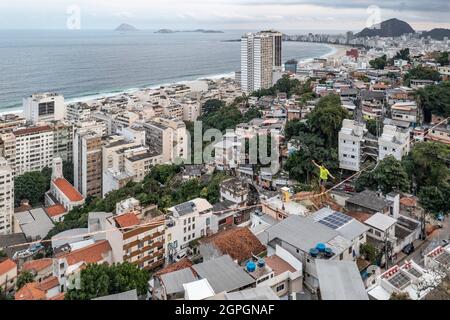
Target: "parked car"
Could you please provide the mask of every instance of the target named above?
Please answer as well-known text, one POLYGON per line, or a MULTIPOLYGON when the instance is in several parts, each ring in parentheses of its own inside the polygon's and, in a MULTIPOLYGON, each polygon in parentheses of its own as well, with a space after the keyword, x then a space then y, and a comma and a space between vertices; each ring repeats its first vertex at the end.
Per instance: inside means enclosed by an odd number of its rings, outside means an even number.
POLYGON ((402 252, 408 255, 412 253, 415 249, 413 244, 412 243, 407 245, 402 249, 402 252))

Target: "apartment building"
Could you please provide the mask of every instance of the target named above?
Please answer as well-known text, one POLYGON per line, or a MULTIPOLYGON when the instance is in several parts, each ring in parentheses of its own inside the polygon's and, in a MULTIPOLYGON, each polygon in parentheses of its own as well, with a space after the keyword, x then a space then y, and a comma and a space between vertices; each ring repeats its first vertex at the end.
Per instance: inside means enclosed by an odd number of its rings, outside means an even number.
POLYGON ((0 234, 8 234, 12 233, 13 227, 14 200, 14 176, 13 171, 9 163, 5 158, 0 157, 0 234))
POLYGON ((23 105, 24 115, 27 121, 33 124, 36 124, 40 122, 59 121, 64 119, 66 113, 66 109, 63 96, 55 93, 37 93, 23 99, 23 105))
POLYGON ((27 123, 25 118, 15 114, 3 114, 5 115, 0 115, 0 134, 9 133, 10 133, 15 129, 23 126, 27 123))
POLYGON ((169 213, 166 222, 166 249, 167 257, 169 262, 179 260, 187 254, 190 242, 205 236, 218 232, 218 223, 216 218, 212 213, 212 205, 205 199, 197 198, 195 199, 175 206, 168 209, 169 213))
POLYGON ((274 31, 263 31, 256 33, 246 33, 241 39, 241 87, 243 92, 248 93, 261 89, 271 87, 273 83, 273 71, 277 70, 281 71, 282 65, 281 59, 282 55, 282 34, 274 31))
POLYGON ((102 137, 98 133, 92 132, 88 132, 86 133, 76 133, 74 139, 74 186, 85 198, 89 196, 95 196, 102 197, 102 137))
POLYGON ((367 130, 365 124, 360 124, 355 121, 344 118, 342 128, 339 133, 339 143, 338 147, 339 151, 339 168, 354 171, 359 171, 363 162, 364 158, 364 153, 365 139, 367 134, 367 130))
POLYGON ((12 294, 14 292, 16 284, 18 274, 18 270, 17 265, 14 261, 10 259, 7 259, 3 261, 0 261, 0 289, 2 293, 12 294))
POLYGON ((69 121, 73 123, 77 123, 89 120, 91 115, 91 108, 85 103, 75 103, 73 104, 68 104, 66 108, 66 119, 69 121))
POLYGON ((403 157, 409 153, 410 149, 410 135, 409 131, 403 131, 395 126, 385 125, 383 129, 383 133, 378 140, 379 152, 378 159, 382 160, 389 155, 393 156, 400 161, 403 157))
POLYGON ((162 155, 155 152, 148 151, 148 148, 144 147, 140 147, 132 150, 125 151, 124 168, 125 171, 133 176, 133 181, 138 182, 143 181, 145 177, 155 165, 162 164, 162 155))
POLYGON ((167 163, 174 162, 178 159, 187 159, 188 155, 188 140, 186 127, 184 123, 176 119, 163 117, 159 118, 156 118, 152 121, 145 123, 143 126, 146 132, 146 145, 150 148, 150 152, 154 152, 158 154, 162 154, 162 162, 167 163))
POLYGON ((89 232, 93 232, 95 241, 106 241, 110 243, 112 250, 112 261, 119 262, 127 261, 137 265, 142 269, 153 270, 163 265, 165 260, 165 235, 164 231, 165 227, 163 216, 155 218, 148 216, 138 211, 129 211, 119 215, 102 212, 89 214, 88 225, 89 232), (104 230, 108 230, 108 232, 99 232, 104 230))
POLYGON ((171 118, 182 121, 184 117, 184 109, 182 105, 178 104, 169 104, 169 105, 164 107, 164 115, 169 118, 171 118))
POLYGON ((2 133, 4 134, 0 134, 0 157, 4 157, 8 162, 13 170, 15 170, 16 154, 16 138, 14 134, 10 133, 2 133))
POLYGON ((46 167, 51 167, 54 155, 54 133, 52 128, 48 125, 41 126, 30 126, 16 129, 13 133, 16 138, 16 153, 15 174, 18 176, 31 171, 39 171, 46 167))
POLYGON ((413 126, 418 123, 418 110, 417 105, 415 101, 408 101, 404 102, 398 102, 391 106, 391 119, 407 123, 406 124, 406 127, 413 126))
POLYGON ((70 123, 66 122, 53 122, 48 125, 53 129, 54 137, 54 156, 62 158, 63 161, 69 162, 73 162, 73 127, 70 123))
POLYGON ((117 128, 122 127, 128 127, 139 120, 139 114, 130 111, 126 111, 117 115, 117 116, 114 121, 117 128))
POLYGON ((201 105, 197 100, 191 99, 186 99, 181 102, 181 104, 183 108, 183 120, 186 121, 192 121, 190 122, 196 121, 199 116, 200 118, 201 112, 201 105))

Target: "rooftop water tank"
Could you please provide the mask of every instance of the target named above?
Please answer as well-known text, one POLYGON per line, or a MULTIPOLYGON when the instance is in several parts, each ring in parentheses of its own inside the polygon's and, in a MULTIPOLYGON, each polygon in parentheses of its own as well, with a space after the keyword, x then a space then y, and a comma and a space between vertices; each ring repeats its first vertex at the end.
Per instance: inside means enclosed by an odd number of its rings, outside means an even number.
POLYGON ((318 243, 316 246, 316 249, 320 252, 324 252, 326 248, 326 245, 322 243, 318 243))
POLYGON ((324 252, 326 257, 330 257, 333 256, 333 252, 331 248, 325 248, 325 251, 324 252))
POLYGON ((263 268, 265 265, 265 260, 263 259, 259 259, 257 264, 258 268, 263 268))
POLYGON ((311 248, 309 251, 310 255, 315 258, 316 257, 318 256, 319 252, 319 250, 315 248, 311 248))
POLYGON ((256 269, 256 264, 254 262, 250 261, 249 261, 246 266, 248 272, 254 272, 256 269))

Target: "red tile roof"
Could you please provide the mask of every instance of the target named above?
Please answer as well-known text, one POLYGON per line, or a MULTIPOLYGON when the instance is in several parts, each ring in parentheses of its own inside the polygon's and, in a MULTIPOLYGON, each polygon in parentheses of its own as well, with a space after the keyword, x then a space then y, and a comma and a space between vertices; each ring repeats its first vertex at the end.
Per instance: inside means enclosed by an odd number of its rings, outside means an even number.
POLYGON ((40 290, 45 291, 45 292, 51 289, 59 286, 59 281, 57 277, 53 276, 49 277, 40 282, 36 287, 40 290))
POLYGON ((81 201, 84 199, 83 197, 66 179, 62 178, 58 178, 54 180, 53 181, 53 182, 58 189, 62 192, 68 197, 70 201, 75 202, 81 201))
POLYGON ((363 223, 368 219, 374 215, 371 214, 366 212, 350 211, 345 213, 347 214, 347 215, 363 223))
POLYGON ((272 269, 275 275, 276 276, 283 273, 287 271, 294 272, 296 271, 294 267, 293 267, 287 262, 278 256, 277 255, 273 255, 269 257, 264 258, 267 265, 268 266, 272 269))
POLYGON ((15 268, 17 268, 17 267, 16 263, 12 260, 11 259, 7 259, 1 262, 0 263, 0 275, 6 274, 6 273, 15 268))
POLYGON ((59 258, 65 257, 69 265, 72 265, 80 262, 91 263, 95 263, 99 262, 103 260, 106 253, 111 250, 111 246, 107 240, 103 240, 97 242, 93 244, 80 249, 75 250, 71 252, 60 255, 59 258))
POLYGON ((62 293, 59 293, 53 297, 48 300, 64 300, 65 296, 65 292, 60 292, 62 293))
POLYGON ((36 282, 31 282, 33 283, 28 283, 26 284, 20 289, 15 293, 15 300, 45 300, 46 298, 46 292, 43 291, 38 288, 37 289, 38 283, 36 282))
POLYGON ((161 275, 169 273, 188 268, 192 267, 193 263, 187 258, 183 258, 177 262, 170 265, 160 270, 153 275, 157 276, 161 276, 161 275))
POLYGON ((55 217, 63 214, 67 212, 67 211, 64 206, 60 204, 58 204, 45 208, 45 210, 47 213, 49 217, 55 217))
POLYGON ((124 228, 130 227, 132 226, 139 225, 140 222, 135 213, 131 212, 124 214, 116 217, 114 218, 119 227, 124 228))
POLYGON ((45 259, 41 259, 29 261, 25 262, 22 267, 22 271, 33 271, 38 272, 47 268, 51 266, 52 264, 52 259, 50 258, 43 258, 45 259))
POLYGON ((220 250, 222 254, 229 254, 233 260, 237 260, 240 263, 253 257, 251 255, 258 255, 266 250, 265 246, 260 241, 248 228, 234 228, 225 230, 203 240, 202 243, 213 243, 216 248, 220 250))

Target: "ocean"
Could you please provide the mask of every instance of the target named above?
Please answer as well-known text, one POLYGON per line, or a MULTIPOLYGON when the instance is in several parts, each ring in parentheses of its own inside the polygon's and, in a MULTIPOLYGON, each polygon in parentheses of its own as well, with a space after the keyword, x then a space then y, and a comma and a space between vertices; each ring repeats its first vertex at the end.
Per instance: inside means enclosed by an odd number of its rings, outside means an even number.
MULTIPOLYGON (((209 34, 197 33, 156 34, 152 31, 122 32, 108 31, 50 31, 36 30, 32 31, 0 30, 0 113, 21 111, 22 98, 36 92, 45 92, 50 91, 63 94, 67 101, 75 101, 87 99, 171 83, 193 80, 205 77, 218 77, 222 75, 230 75, 240 67, 240 43, 231 41, 238 39, 246 31, 229 31, 209 34)), ((283 42, 283 61, 293 58, 305 60, 333 53, 333 48, 323 44, 292 42, 283 42)))

